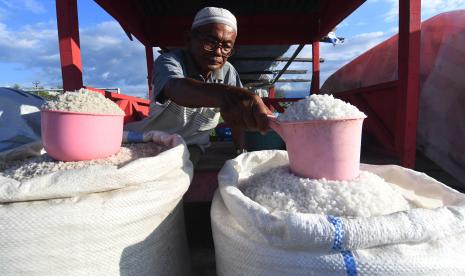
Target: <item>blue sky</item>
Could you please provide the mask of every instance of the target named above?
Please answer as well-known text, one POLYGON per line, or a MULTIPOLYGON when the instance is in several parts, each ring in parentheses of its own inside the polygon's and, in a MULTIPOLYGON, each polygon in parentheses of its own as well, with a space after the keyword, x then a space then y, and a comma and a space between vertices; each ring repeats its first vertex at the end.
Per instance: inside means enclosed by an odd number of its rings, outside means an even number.
MULTIPOLYGON (((55 87, 61 84, 61 76, 56 25, 55 0, 0 0, 0 86, 10 86, 18 84, 24 87, 31 87, 33 81, 40 81, 44 87, 55 87)), ((146 78, 145 49, 137 40, 130 41, 119 25, 92 0, 78 0, 81 45, 84 75, 84 84, 96 87, 120 87, 124 93, 144 97, 147 89, 146 78)), ((326 60, 321 66, 322 82, 337 69, 365 51, 393 35, 397 32, 397 0, 367 0, 367 2, 338 26, 336 34, 346 39, 344 44, 335 46, 325 43, 321 45, 321 57, 326 60)), ((422 0, 422 20, 426 19, 439 13, 456 9, 465 9, 465 0, 422 0)), ((278 89, 287 90, 307 91, 309 84, 280 85, 278 89)), ((298 57, 310 57, 312 51, 307 45, 298 57)), ((309 69, 310 65, 295 63, 290 69, 309 69)), ((291 55, 294 46, 286 55, 291 55)))

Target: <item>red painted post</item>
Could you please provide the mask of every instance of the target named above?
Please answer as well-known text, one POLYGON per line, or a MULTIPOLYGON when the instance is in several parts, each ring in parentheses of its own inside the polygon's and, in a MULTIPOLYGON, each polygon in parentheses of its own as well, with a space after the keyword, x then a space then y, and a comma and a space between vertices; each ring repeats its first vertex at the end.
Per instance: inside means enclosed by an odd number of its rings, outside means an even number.
POLYGON ((399 85, 397 93, 397 103, 395 145, 401 157, 403 166, 413 168, 415 164, 416 150, 416 136, 418 115, 420 88, 419 75, 420 61, 421 23, 421 0, 399 0, 399 22, 398 71, 399 85))
POLYGON ((274 85, 272 86, 270 86, 268 90, 268 97, 271 98, 276 98, 276 90, 274 85))
POLYGON ((63 84, 63 89, 66 91, 73 91, 83 87, 82 72, 82 67, 80 51, 80 47, 78 23, 77 0, 56 0, 57 23, 59 42, 60 55, 63 84))
POLYGON ((153 54, 153 48, 150 46, 145 46, 146 56, 147 70, 148 90, 148 99, 151 99, 152 92, 153 90, 152 85, 153 65, 154 61, 153 54))
POLYGON ((312 75, 310 93, 313 94, 318 94, 320 89, 320 43, 321 42, 317 41, 312 43, 312 75))

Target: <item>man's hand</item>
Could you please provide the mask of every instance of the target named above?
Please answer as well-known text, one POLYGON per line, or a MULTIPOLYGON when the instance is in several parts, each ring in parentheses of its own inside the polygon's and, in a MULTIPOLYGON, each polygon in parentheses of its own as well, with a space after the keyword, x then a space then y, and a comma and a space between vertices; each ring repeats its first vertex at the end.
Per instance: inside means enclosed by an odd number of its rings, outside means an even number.
POLYGON ((268 115, 272 114, 270 110, 268 109, 259 96, 252 93, 244 89, 237 89, 230 89, 229 93, 224 93, 223 103, 221 107, 221 114, 224 120, 234 127, 243 128, 251 130, 258 130, 262 133, 266 132, 268 128, 268 115))
POLYGON ((165 96, 172 100, 179 105, 189 107, 220 107, 221 113, 225 121, 233 127, 254 130, 258 130, 264 134, 268 128, 268 115, 272 114, 263 102, 260 97, 245 89, 237 87, 213 83, 204 83, 188 78, 170 79, 165 85, 163 91, 165 96))

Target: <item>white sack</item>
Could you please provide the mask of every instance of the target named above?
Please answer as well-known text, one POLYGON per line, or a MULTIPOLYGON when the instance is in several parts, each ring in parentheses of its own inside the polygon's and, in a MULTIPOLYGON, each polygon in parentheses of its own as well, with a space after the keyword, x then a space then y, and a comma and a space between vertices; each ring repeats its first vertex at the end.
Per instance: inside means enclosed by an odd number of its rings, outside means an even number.
POLYGON ((252 175, 274 167, 289 164, 286 151, 261 151, 241 155, 225 164, 219 175, 219 189, 213 201, 211 214, 218 275, 391 275, 465 275, 465 251, 462 246, 465 242, 465 196, 422 173, 392 165, 384 166, 362 165, 362 169, 372 172, 399 186, 407 199, 433 209, 418 208, 382 216, 375 216, 367 218, 349 218, 277 211, 272 213, 265 208, 244 195, 237 187, 239 181, 252 175))
POLYGON ((10 178, 0 177, 0 275, 189 275, 190 269, 181 200, 191 181, 193 171, 186 146, 179 136, 155 132, 139 135, 140 141, 161 143, 171 148, 156 156, 136 159, 120 168, 108 165, 96 165, 81 169, 56 172, 20 182, 10 178))

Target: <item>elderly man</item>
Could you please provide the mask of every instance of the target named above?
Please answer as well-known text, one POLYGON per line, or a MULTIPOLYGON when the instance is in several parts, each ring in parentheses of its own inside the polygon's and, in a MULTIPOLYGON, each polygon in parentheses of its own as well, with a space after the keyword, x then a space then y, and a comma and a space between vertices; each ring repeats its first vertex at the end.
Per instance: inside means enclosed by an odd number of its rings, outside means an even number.
POLYGON ((204 149, 209 145, 209 132, 216 127, 221 113, 223 119, 235 129, 257 129, 261 131, 266 131, 268 122, 267 115, 271 113, 258 96, 242 88, 238 73, 227 60, 232 54, 237 34, 237 28, 236 19, 232 13, 225 9, 212 7, 207 7, 199 11, 196 15, 187 40, 186 49, 176 49, 160 55, 154 63, 153 88, 150 117, 140 123, 129 125, 126 129, 139 131, 150 130, 160 130, 170 133, 176 133, 181 135, 189 146, 192 161, 195 165, 204 149))

